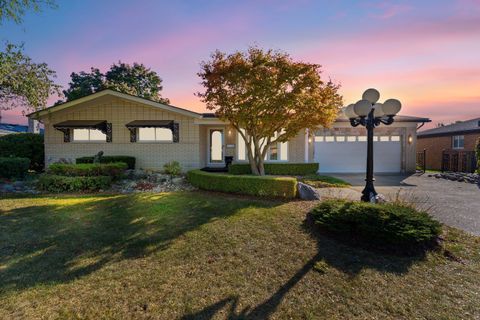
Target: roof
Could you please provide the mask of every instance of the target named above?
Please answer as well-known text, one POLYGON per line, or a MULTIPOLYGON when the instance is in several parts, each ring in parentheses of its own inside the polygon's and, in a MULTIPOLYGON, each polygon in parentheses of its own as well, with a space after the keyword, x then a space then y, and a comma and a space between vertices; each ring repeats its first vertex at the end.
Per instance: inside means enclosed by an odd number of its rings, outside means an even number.
POLYGON ((469 120, 458 122, 452 124, 418 132, 418 137, 441 136, 450 135, 454 134, 473 133, 480 132, 480 118, 475 118, 469 120))
POLYGON ((0 129, 2 132, 5 131, 9 133, 19 133, 28 132, 28 127, 27 125, 11 124, 4 123, 0 123, 0 129))
POLYGON ((135 120, 126 124, 126 127, 135 128, 162 128, 169 127, 169 128, 173 127, 174 121, 172 120, 135 120))
POLYGON ((109 95, 128 100, 134 102, 145 104, 150 106, 160 108, 169 111, 197 118, 202 118, 202 114, 178 107, 143 98, 109 89, 104 89, 106 90, 99 91, 90 95, 56 105, 28 114, 27 117, 33 118, 35 119, 42 116, 47 114, 65 109, 73 106, 105 96, 109 95))

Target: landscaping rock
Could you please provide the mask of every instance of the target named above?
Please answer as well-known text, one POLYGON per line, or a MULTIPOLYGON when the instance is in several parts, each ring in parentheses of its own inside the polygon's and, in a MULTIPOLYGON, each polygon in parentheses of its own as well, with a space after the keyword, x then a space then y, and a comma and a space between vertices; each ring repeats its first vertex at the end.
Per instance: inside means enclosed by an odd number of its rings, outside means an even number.
POLYGON ((0 191, 4 193, 10 193, 15 191, 15 187, 14 189, 13 185, 9 184, 4 184, 0 186, 0 191))
POLYGON ((437 179, 444 179, 452 181, 468 183, 476 184, 480 184, 480 178, 479 174, 475 173, 450 172, 442 172, 444 173, 439 173, 432 175, 428 175, 429 177, 432 176, 437 179))
POLYGON ((321 198, 319 192, 314 188, 308 185, 298 181, 297 186, 297 190, 299 198, 305 200, 320 200, 321 198))
POLYGON ((179 185, 184 183, 185 182, 185 178, 183 177, 175 177, 171 179, 171 182, 175 185, 179 185))

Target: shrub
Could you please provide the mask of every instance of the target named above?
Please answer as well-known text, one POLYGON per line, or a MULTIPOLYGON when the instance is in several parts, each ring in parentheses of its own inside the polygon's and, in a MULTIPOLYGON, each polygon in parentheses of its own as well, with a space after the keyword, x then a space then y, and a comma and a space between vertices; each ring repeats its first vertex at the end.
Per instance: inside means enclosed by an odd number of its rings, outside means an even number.
POLYGON ((0 157, 13 157, 26 158, 30 159, 30 169, 40 171, 44 169, 44 139, 43 135, 30 133, 18 133, 16 134, 10 134, 0 137, 0 157))
POLYGON ((128 167, 126 163, 122 162, 117 162, 115 163, 109 163, 101 164, 95 163, 67 164, 63 164, 59 163, 55 164, 51 164, 48 169, 48 172, 54 175, 75 176, 110 176, 115 179, 120 177, 128 167))
MULTIPOLYGON (((266 163, 264 166, 266 174, 275 175, 297 175, 301 176, 309 174, 315 174, 318 170, 319 166, 318 163, 266 163)), ((231 164, 229 167, 229 173, 237 175, 244 174, 251 174, 250 164, 231 164)))
POLYGON ((30 166, 30 159, 26 158, 14 157, 0 157, 0 178, 24 178, 27 173, 30 166))
POLYGON ((75 176, 75 177, 55 175, 48 174, 44 174, 39 178, 38 185, 39 189, 54 193, 65 192, 92 191, 97 191, 101 189, 107 189, 111 186, 112 178, 108 176, 75 176))
POLYGON ((345 236, 351 240, 359 240, 374 246, 383 247, 395 247, 401 249, 409 249, 422 247, 424 245, 432 244, 439 235, 441 231, 441 225, 430 217, 426 212, 418 211, 412 207, 402 204, 393 203, 381 204, 374 204, 362 202, 356 202, 340 200, 328 200, 323 202, 311 211, 315 223, 331 232, 345 236))
POLYGON ((171 175, 176 176, 180 175, 181 171, 182 171, 180 163, 176 161, 174 161, 164 164, 164 172, 171 175))
MULTIPOLYGON (((106 163, 123 162, 127 164, 128 165, 128 169, 134 169, 135 167, 135 157, 129 156, 102 156, 100 160, 101 163, 106 163)), ((94 156, 91 157, 85 157, 77 158, 76 161, 77 164, 84 163, 93 163, 94 156)))
POLYGON ((258 196, 275 197, 294 198, 296 195, 296 186, 297 182, 295 178, 283 177, 251 176, 245 176, 206 172, 199 170, 192 170, 187 173, 188 180, 192 185, 201 189, 208 190, 253 195, 258 196))

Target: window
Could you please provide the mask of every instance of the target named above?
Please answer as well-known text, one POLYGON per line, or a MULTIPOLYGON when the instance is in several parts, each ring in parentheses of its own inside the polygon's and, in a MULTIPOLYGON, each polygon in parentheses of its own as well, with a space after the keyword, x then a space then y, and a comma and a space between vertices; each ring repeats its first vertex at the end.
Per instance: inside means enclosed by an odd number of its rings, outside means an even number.
POLYGON ((73 141, 89 141, 106 142, 106 135, 99 130, 97 129, 73 129, 73 141))
POLYGON ((356 140, 356 136, 347 136, 347 141, 350 142, 355 142, 356 140))
MULTIPOLYGON (((267 152, 265 159, 267 161, 288 161, 288 142, 284 142, 282 143, 277 143, 270 146, 267 152)), ((237 159, 240 161, 245 161, 248 157, 245 142, 239 132, 237 135, 237 159)), ((274 137, 275 139, 279 133, 276 133, 274 137)), ((261 146, 265 141, 260 141, 261 146)), ((244 133, 245 133, 245 129, 240 129, 244 133)))
POLYGON ((167 142, 171 142, 173 141, 173 137, 172 130, 167 128, 138 128, 138 141, 152 141, 167 142))
POLYGON ((337 136, 336 139, 337 142, 344 142, 345 140, 345 136, 337 136))
POLYGON ((366 142, 367 140, 367 136, 358 136, 358 141, 361 142, 366 142))
POLYGON ((325 142, 334 142, 335 138, 334 136, 325 136, 325 142))
POLYGON ((388 142, 390 139, 390 137, 388 136, 380 136, 379 138, 380 140, 378 141, 384 142, 388 142))
POLYGON ((324 141, 324 137, 322 136, 315 136, 314 140, 316 141, 314 142, 323 142, 324 141))
POLYGON ((400 141, 400 136, 396 135, 398 136, 391 136, 391 141, 395 141, 396 142, 400 141))
POLYGON ((462 135, 456 135, 458 136, 453 136, 452 139, 453 149, 463 149, 464 147, 464 136, 462 135))

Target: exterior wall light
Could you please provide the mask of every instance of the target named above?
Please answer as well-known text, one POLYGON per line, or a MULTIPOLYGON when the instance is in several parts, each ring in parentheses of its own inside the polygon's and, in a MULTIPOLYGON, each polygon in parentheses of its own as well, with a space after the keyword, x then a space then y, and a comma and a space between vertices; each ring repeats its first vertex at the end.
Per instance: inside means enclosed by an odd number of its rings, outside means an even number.
POLYGON ((408 137, 408 144, 412 144, 413 142, 413 138, 411 134, 409 134, 408 137))

